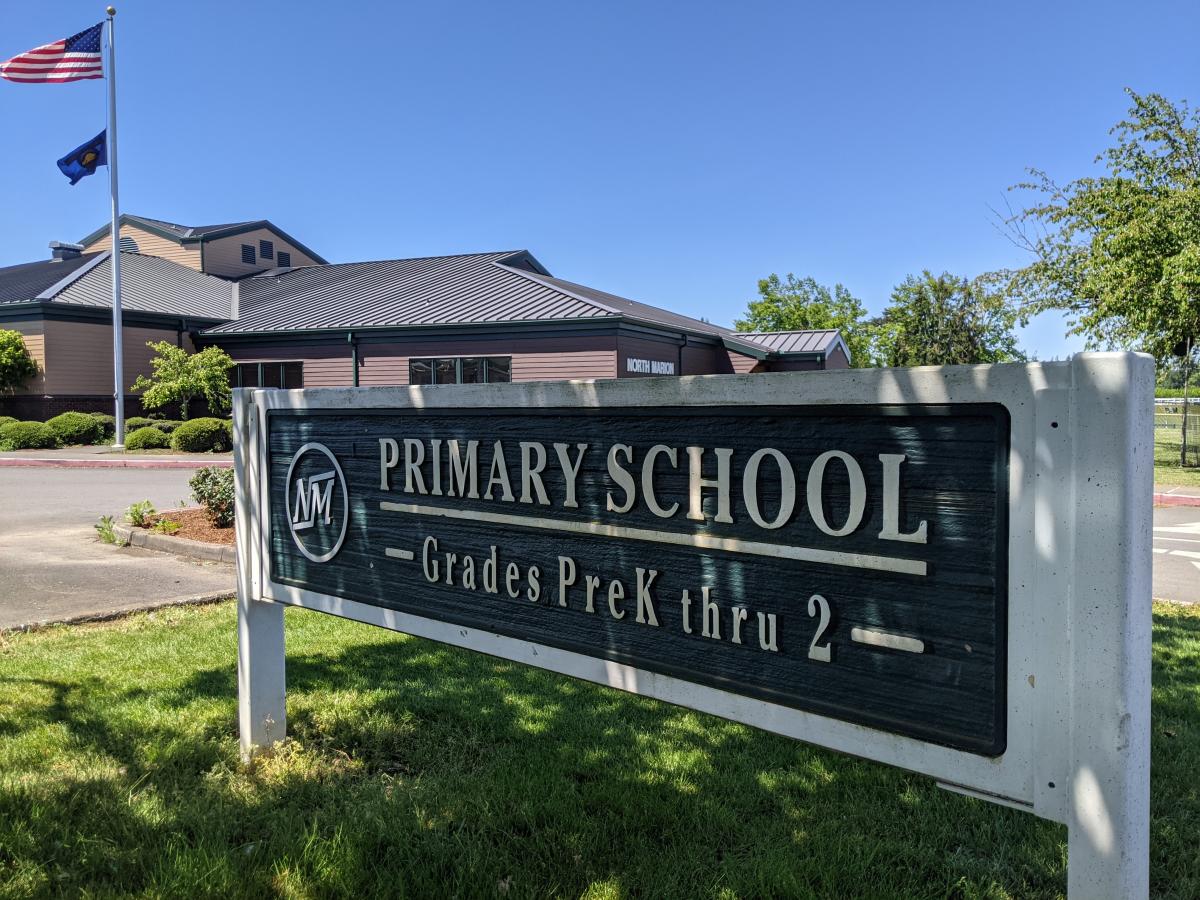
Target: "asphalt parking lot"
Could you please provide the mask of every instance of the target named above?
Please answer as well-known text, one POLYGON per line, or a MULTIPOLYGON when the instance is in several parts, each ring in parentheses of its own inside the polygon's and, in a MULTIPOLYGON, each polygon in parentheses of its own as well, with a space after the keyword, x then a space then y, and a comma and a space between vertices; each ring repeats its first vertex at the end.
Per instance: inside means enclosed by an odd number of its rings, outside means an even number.
POLYGON ((158 510, 175 507, 190 496, 188 485, 192 470, 130 469, 0 468, 0 629, 140 607, 151 603, 234 592, 233 568, 227 564, 186 561, 171 555, 135 548, 118 548, 99 542, 93 526, 101 514, 113 514, 119 522, 121 512, 133 501, 149 498, 158 510))
POLYGON ((1154 564, 1154 597, 1189 603, 1200 603, 1200 507, 1179 507, 1155 508, 1153 542, 1154 564))

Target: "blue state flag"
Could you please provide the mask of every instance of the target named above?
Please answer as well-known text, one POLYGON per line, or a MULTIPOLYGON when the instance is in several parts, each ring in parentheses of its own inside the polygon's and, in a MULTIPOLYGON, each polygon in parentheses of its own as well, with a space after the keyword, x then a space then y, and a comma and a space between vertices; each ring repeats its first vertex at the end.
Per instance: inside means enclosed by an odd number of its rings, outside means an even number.
POLYGON ((70 180, 70 184, 74 185, 82 178, 95 173, 97 167, 107 164, 106 151, 106 129, 93 139, 77 147, 57 162, 58 167, 70 180))

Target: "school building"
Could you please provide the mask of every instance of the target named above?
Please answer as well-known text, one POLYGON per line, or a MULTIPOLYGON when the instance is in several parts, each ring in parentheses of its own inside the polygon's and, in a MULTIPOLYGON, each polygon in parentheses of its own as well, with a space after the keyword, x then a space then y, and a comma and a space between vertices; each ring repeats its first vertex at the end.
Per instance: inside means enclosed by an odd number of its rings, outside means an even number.
MULTIPOLYGON (((148 341, 166 340, 189 349, 219 345, 238 363, 231 376, 235 386, 294 387, 391 385, 643 377, 843 368, 851 361, 844 341, 836 331, 738 332, 558 278, 526 250, 332 264, 267 220, 192 227, 126 214, 119 228, 122 279, 124 389, 149 370, 148 341)), ((51 259, 0 268, 0 328, 18 330, 39 366, 39 374, 14 394, 0 397, 0 414, 43 419, 66 410, 110 410, 113 393, 111 309, 111 232, 106 225, 74 243, 51 242, 51 259)), ((142 412, 137 396, 128 397, 128 415, 142 412)))

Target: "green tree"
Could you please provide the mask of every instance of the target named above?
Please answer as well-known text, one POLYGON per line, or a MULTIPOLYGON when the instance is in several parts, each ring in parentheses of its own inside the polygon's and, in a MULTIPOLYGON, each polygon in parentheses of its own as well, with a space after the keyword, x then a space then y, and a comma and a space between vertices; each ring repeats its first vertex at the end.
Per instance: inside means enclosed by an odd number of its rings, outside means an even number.
POLYGON ((738 331, 775 331, 837 329, 851 352, 851 364, 856 367, 867 367, 875 364, 870 323, 864 305, 841 284, 836 284, 832 290, 809 277, 800 279, 789 273, 785 281, 775 274, 758 281, 759 299, 749 302, 745 318, 734 322, 738 331))
POLYGON ((37 364, 30 354, 20 333, 14 330, 0 329, 0 392, 11 392, 38 373, 37 364))
POLYGON ((142 404, 154 409, 175 402, 180 403, 180 419, 187 420, 190 401, 202 396, 207 400, 210 411, 214 413, 224 412, 231 407, 231 391, 228 381, 228 372, 235 364, 221 348, 209 347, 195 354, 165 341, 146 343, 157 354, 151 361, 152 373, 150 377, 139 375, 131 390, 142 392, 142 404))
POLYGON ((909 276, 893 290, 890 303, 876 323, 876 347, 882 363, 891 366, 941 365, 1006 362, 1023 360, 1014 331, 1017 315, 1001 296, 988 291, 982 282, 957 277, 945 272, 937 276, 926 270, 919 277, 909 276))
POLYGON ((1126 118, 1110 129, 1116 143, 1095 158, 1108 170, 1103 176, 1080 178, 1060 187, 1042 170, 1030 169, 1031 181, 1013 187, 1039 193, 1040 201, 1005 220, 1011 237, 1034 256, 1032 263, 1021 269, 1004 273, 1006 294, 1020 302, 1025 316, 1050 308, 1067 310, 1072 333, 1084 335, 1091 347, 1141 349, 1153 354, 1160 362, 1200 339, 1200 115, 1155 93, 1142 95, 1127 89, 1132 102, 1126 118))

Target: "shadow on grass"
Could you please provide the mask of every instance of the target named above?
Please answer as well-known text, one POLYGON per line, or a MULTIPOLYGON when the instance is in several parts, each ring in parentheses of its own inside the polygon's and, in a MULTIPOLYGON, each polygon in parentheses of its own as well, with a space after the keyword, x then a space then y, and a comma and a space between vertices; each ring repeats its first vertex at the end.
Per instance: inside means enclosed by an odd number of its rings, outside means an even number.
POLYGON ((10 893, 133 891, 174 895, 248 896, 278 893, 437 896, 706 896, 1051 897, 1062 893, 1065 863, 1061 829, 1023 814, 940 792, 929 780, 819 750, 714 718, 431 642, 363 631, 368 639, 334 653, 294 652, 288 658, 289 743, 246 768, 236 758, 236 679, 231 667, 204 668, 169 690, 143 685, 107 698, 104 682, 39 680, 28 688, 46 696, 24 712, 21 727, 62 730, 67 750, 28 768, 54 777, 8 780, 0 796, 0 874, 10 893))

